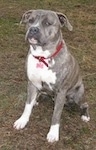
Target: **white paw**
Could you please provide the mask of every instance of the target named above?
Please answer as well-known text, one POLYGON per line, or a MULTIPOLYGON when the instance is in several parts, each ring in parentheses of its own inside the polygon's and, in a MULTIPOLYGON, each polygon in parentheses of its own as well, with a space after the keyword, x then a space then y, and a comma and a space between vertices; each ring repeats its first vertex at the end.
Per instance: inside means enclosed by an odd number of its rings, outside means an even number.
POLYGON ((26 125, 28 121, 29 120, 23 117, 21 117, 17 120, 16 120, 13 127, 18 130, 21 129, 23 129, 26 125))
POLYGON ((36 101, 35 103, 34 101, 34 106, 38 106, 39 104, 40 103, 36 101))
POLYGON ((90 121, 90 117, 89 117, 82 115, 81 118, 84 122, 86 122, 90 121))
POLYGON ((51 134, 50 131, 47 135, 47 141, 51 143, 55 142, 59 140, 59 136, 57 135, 55 134, 57 133, 51 134))
POLYGON ((59 140, 59 125, 58 124, 56 125, 52 125, 48 134, 47 135, 47 141, 51 143, 55 142, 59 140))

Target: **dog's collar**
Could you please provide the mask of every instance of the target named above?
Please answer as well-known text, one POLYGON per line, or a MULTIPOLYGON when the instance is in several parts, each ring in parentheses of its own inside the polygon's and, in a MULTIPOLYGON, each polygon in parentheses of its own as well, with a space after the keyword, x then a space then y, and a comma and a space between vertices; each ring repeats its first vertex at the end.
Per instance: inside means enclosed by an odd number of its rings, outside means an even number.
POLYGON ((60 51, 62 48, 64 44, 64 42, 62 40, 57 46, 56 51, 50 56, 46 58, 42 56, 34 56, 34 55, 32 56, 40 61, 38 62, 43 62, 45 66, 49 67, 48 66, 48 62, 47 64, 46 59, 51 59, 57 55, 60 51))

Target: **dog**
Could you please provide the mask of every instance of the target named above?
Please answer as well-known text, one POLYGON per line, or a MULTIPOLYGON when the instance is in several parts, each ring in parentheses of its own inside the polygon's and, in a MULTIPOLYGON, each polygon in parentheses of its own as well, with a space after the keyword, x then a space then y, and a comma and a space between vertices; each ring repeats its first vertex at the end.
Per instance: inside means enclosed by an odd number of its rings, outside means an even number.
POLYGON ((52 11, 50 10, 45 10, 39 9, 37 10, 32 10, 26 11, 23 15, 20 23, 22 23, 26 25, 26 33, 25 38, 28 42, 30 47, 27 58, 26 66, 28 81, 27 96, 27 100, 25 106, 24 111, 19 119, 15 121, 14 126, 14 128, 18 130, 24 128, 28 122, 34 105, 36 105, 37 101, 38 95, 46 93, 51 96, 54 101, 54 108, 51 125, 49 131, 47 135, 47 141, 51 143, 52 143, 59 140, 59 135, 60 121, 61 115, 64 105, 70 105, 74 103, 79 106, 81 113, 81 119, 86 122, 90 121, 90 117, 88 111, 88 107, 89 109, 87 102, 82 101, 84 93, 84 86, 83 84, 81 75, 80 75, 78 63, 68 50, 64 40, 62 36, 61 27, 66 26, 70 32, 73 28, 68 19, 67 16, 61 13, 52 11))

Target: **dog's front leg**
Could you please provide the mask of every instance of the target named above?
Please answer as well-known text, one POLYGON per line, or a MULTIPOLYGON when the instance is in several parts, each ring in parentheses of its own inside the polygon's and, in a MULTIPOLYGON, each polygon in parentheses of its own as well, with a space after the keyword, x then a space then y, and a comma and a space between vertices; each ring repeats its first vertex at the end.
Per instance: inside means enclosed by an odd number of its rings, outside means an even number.
POLYGON ((65 93, 67 92, 61 91, 62 92, 58 93, 57 97, 56 97, 54 109, 52 120, 51 126, 48 135, 47 133, 47 138, 48 142, 51 142, 52 143, 59 140, 59 133, 60 121, 61 115, 65 102, 65 93))
POLYGON ((14 128, 16 128, 18 130, 24 128, 28 121, 29 121, 29 117, 30 117, 33 106, 36 104, 37 89, 34 85, 33 87, 33 85, 29 80, 28 84, 28 88, 27 95, 28 93, 27 99, 24 110, 21 116, 18 120, 16 120, 14 124, 14 128))

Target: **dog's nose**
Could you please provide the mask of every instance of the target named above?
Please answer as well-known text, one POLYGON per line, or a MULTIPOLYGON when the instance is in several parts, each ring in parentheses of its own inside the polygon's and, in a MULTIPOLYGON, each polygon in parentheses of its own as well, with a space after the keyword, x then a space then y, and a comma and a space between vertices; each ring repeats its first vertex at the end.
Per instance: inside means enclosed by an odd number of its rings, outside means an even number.
POLYGON ((37 34, 39 32, 39 28, 37 27, 33 27, 31 28, 30 29, 30 34, 37 34))

